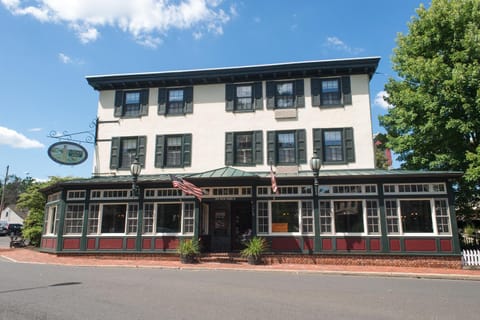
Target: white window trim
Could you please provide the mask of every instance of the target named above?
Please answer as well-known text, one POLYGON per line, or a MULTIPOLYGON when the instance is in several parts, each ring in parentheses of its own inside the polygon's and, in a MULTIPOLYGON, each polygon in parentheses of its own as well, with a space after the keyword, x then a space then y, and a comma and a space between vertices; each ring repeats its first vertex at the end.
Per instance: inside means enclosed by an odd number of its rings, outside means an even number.
MULTIPOLYGON (((300 200, 291 199, 287 200, 267 200, 269 201, 262 200, 261 202, 268 202, 268 233, 260 233, 257 229, 258 235, 265 236, 313 236, 315 233, 315 215, 314 208, 312 200, 304 199, 300 200), (272 232, 272 202, 293 202, 297 203, 299 215, 298 216, 298 220, 299 232, 272 232), (312 219, 313 219, 312 223, 313 231, 302 233, 303 227, 303 214, 302 201, 310 201, 312 205, 312 219)), ((257 224, 258 222, 258 215, 257 217, 257 224)), ((257 211, 258 209, 258 203, 257 205, 257 211)))
MULTIPOLYGON (((143 211, 147 203, 153 205, 153 213, 152 232, 145 232, 144 233, 142 229, 142 235, 157 236, 181 236, 192 235, 193 232, 184 233, 183 230, 184 230, 185 208, 185 204, 193 204, 193 210, 195 210, 195 203, 190 201, 170 201, 166 202, 148 202, 144 203, 143 211), (156 232, 157 228, 157 208, 159 204, 178 204, 181 206, 180 227, 180 231, 172 233, 164 232, 156 232)), ((193 211, 194 215, 192 219, 195 225, 195 213, 193 211)))

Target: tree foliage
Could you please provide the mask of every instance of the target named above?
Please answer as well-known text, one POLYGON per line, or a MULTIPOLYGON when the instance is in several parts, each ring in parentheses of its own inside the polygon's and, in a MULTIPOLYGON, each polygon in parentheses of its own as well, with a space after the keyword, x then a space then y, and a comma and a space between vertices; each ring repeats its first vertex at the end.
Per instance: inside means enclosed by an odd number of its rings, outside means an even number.
POLYGON ((380 122, 387 131, 388 146, 398 155, 403 167, 409 169, 450 170, 464 171, 466 176, 459 182, 457 202, 464 211, 474 202, 478 200, 479 194, 478 183, 480 176, 480 45, 480 0, 432 0, 429 9, 422 5, 417 10, 417 16, 412 17, 408 25, 408 34, 397 34, 397 45, 392 58, 393 68, 401 79, 390 78, 385 87, 388 94, 387 101, 393 106, 386 115, 380 117, 380 122))

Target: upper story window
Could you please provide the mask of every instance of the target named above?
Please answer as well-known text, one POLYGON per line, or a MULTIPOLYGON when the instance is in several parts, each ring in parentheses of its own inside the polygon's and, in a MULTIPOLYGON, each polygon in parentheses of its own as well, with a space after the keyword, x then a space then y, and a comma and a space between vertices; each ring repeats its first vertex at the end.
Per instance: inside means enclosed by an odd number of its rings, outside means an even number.
POLYGON ((306 139, 305 134, 305 130, 295 130, 291 131, 270 131, 267 133, 268 145, 268 162, 273 164, 288 165, 296 165, 306 163, 306 148, 305 143, 306 139))
POLYGON ((183 115, 189 113, 193 113, 193 87, 186 87, 182 88, 158 88, 158 115, 183 115))
POLYGON ((192 134, 181 134, 179 135, 157 135, 156 138, 155 167, 159 168, 170 167, 183 167, 191 165, 191 150, 192 134))
POLYGON ((129 170, 131 164, 137 156, 143 167, 145 164, 145 156, 146 136, 139 136, 137 137, 113 137, 111 147, 111 154, 110 169, 118 169, 129 170))
POLYGON ((353 128, 337 128, 333 129, 313 129, 314 145, 314 149, 324 164, 334 164, 354 162, 355 158, 354 145, 353 128))
POLYGON ((303 78, 298 80, 286 81, 267 81, 267 109, 280 109, 297 108, 301 108, 305 106, 304 95, 304 82, 303 78))
POLYGON ((263 109, 262 86, 262 82, 257 82, 253 83, 226 84, 225 101, 226 99, 226 111, 243 112, 249 112, 263 109))
POLYGON ((352 105, 351 87, 350 78, 348 75, 343 77, 329 78, 312 78, 311 81, 312 106, 322 106, 326 107, 331 106, 337 106, 352 105))
POLYGON ((121 90, 117 90, 115 94, 114 111, 114 115, 117 117, 137 117, 144 116, 148 114, 148 101, 149 89, 143 89, 141 90, 131 90, 125 91, 121 90))
POLYGON ((245 165, 263 164, 263 136, 262 131, 252 131, 250 132, 226 132, 225 157, 225 161, 226 165, 236 165, 240 166, 245 165))

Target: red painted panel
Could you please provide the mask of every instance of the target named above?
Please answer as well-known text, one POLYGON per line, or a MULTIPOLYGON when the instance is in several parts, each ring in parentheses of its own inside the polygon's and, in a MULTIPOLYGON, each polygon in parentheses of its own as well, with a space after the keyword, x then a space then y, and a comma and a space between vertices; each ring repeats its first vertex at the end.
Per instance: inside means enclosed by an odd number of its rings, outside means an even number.
POLYGON ((155 241, 155 249, 160 249, 164 250, 171 249, 175 249, 177 248, 179 243, 179 239, 175 237, 163 237, 159 238, 156 238, 155 241))
POLYGON ((145 249, 151 249, 151 238, 144 238, 142 242, 142 248, 145 249))
POLYGON ((440 242, 441 251, 447 251, 451 252, 453 250, 452 243, 451 239, 441 239, 440 242))
POLYGON ((332 250, 332 239, 322 239, 322 249, 325 250, 332 250))
POLYGON ((435 239, 405 239, 405 250, 408 251, 435 251, 436 249, 436 243, 435 239))
POLYGON ((123 239, 119 238, 100 238, 99 241, 99 249, 122 249, 123 243, 123 239))
POLYGON ((400 251, 401 249, 400 239, 390 239, 390 251, 400 251))
POLYGON ((87 249, 95 249, 96 240, 91 238, 90 237, 87 241, 87 249))
POLYGON ((336 240, 337 250, 366 250, 366 244, 365 239, 359 238, 342 238, 336 240))
POLYGON ((381 244, 380 239, 370 239, 370 250, 374 251, 378 251, 381 250, 381 244))
POLYGON ((56 238, 43 238, 42 241, 42 248, 47 248, 54 249, 56 246, 56 238))
POLYGON ((299 240, 293 237, 274 237, 276 238, 272 238, 271 245, 271 249, 273 250, 286 251, 290 251, 295 250, 293 251, 298 251, 302 250, 300 245, 299 240))
POLYGON ((135 249, 136 247, 136 239, 134 238, 127 238, 127 245, 126 243, 127 249, 135 249))
POLYGON ((314 239, 312 238, 304 238, 304 250, 308 250, 313 251, 314 249, 314 239))
POLYGON ((63 241, 63 249, 80 249, 80 239, 78 238, 65 238, 63 241))

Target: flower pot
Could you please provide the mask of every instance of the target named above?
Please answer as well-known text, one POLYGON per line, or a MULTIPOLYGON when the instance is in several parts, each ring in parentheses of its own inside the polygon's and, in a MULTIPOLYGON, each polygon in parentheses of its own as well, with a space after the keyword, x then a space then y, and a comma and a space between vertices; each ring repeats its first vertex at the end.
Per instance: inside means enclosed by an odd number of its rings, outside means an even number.
POLYGON ((261 264, 261 257, 259 256, 248 256, 247 259, 248 264, 255 265, 261 264))
POLYGON ((181 263, 187 264, 191 264, 196 262, 196 260, 194 255, 180 255, 180 259, 181 263))

